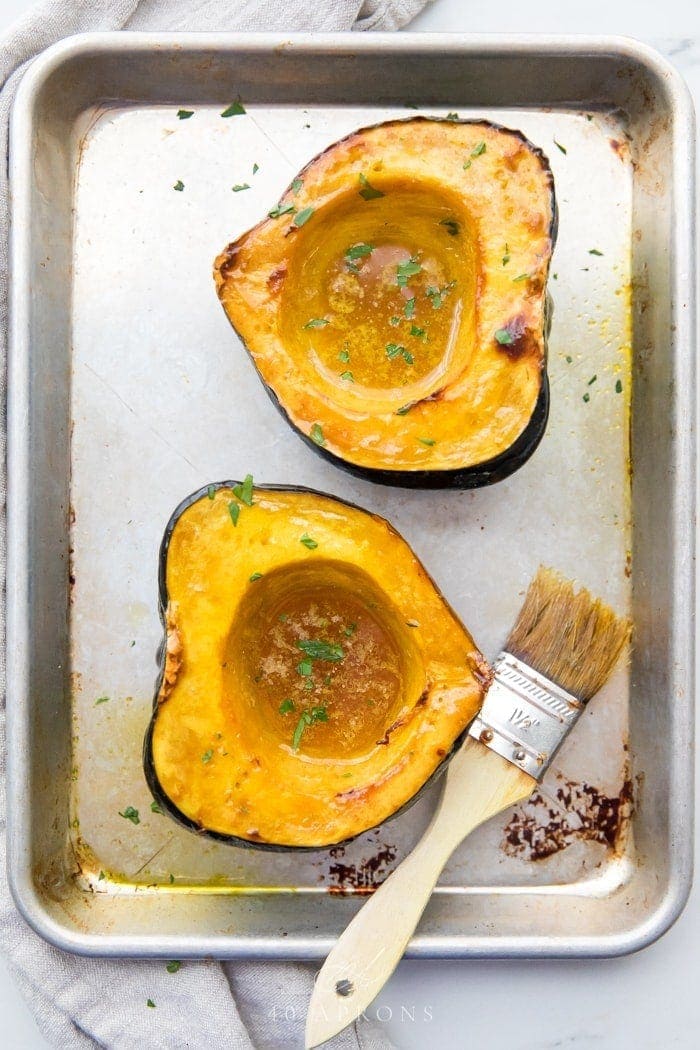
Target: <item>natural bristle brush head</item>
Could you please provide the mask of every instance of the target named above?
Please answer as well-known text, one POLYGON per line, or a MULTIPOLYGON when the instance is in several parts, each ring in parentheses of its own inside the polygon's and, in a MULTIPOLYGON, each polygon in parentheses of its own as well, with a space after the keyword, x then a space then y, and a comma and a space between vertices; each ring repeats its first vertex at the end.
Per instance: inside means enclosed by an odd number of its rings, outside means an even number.
POLYGON ((607 605, 584 588, 576 590, 573 583, 550 568, 540 567, 529 587, 521 610, 504 649, 585 703, 599 690, 608 678, 631 635, 631 621, 619 616, 607 605))

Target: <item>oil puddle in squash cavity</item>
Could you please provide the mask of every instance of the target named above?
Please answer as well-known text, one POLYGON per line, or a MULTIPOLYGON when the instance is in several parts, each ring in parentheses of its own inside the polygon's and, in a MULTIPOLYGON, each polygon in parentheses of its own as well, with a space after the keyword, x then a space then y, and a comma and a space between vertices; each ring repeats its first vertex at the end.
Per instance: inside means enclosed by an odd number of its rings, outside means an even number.
POLYGON ((239 669, 236 689, 261 731, 306 756, 346 759, 368 753, 378 744, 401 706, 406 681, 405 659, 386 613, 381 610, 376 596, 334 570, 325 579, 317 572, 310 573, 291 567, 270 574, 258 582, 237 616, 228 644, 226 665, 239 669))
POLYGON ((473 327, 476 278, 476 246, 467 220, 452 202, 425 188, 388 187, 381 200, 364 201, 356 194, 327 206, 301 232, 285 289, 285 338, 329 385, 341 389, 345 397, 362 397, 367 390, 396 396, 401 404, 410 397, 426 397, 442 383, 453 365, 454 350, 470 346, 471 340, 457 337, 473 327))

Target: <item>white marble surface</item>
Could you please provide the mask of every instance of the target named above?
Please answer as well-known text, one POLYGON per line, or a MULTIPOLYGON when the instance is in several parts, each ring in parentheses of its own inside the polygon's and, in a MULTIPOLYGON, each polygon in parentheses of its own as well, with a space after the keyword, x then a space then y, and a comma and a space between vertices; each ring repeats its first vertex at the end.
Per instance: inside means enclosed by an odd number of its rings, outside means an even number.
MULTIPOLYGON (((493 1050, 546 1050, 557 1047, 605 1050, 651 1050, 660 1047, 692 1050, 700 1044, 700 958, 697 947, 700 930, 700 894, 696 890, 678 924, 657 944, 630 958, 583 962, 403 963, 380 999, 380 1015, 396 1044, 403 1050, 486 1048, 493 1050)), ((535 5, 513 0, 487 3, 482 0, 435 0, 412 27, 419 31, 613 33, 635 36, 666 54, 687 78, 698 108, 700 101, 700 4, 695 0, 617 0, 587 0, 586 4, 563 3, 559 0, 541 0, 535 5)), ((8 1050, 37 1050, 47 1047, 5 968, 0 962, 0 1016, 3 1020, 0 1045, 8 1050)), ((32 6, 27 0, 0 0, 0 31, 32 6)))

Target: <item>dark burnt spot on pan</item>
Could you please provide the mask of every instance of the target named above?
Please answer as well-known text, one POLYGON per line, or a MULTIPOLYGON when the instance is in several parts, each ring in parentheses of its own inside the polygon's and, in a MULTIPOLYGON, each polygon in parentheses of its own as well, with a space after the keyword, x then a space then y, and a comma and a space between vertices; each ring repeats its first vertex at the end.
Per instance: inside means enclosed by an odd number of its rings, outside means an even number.
POLYGON ((609 141, 610 146, 614 153, 622 160, 626 159, 628 152, 627 142, 614 138, 610 138, 609 141))
POLYGON ((566 849, 575 842, 595 842, 616 853, 623 849, 634 808, 634 794, 632 780, 626 776, 617 795, 609 796, 592 785, 559 778, 559 785, 549 796, 539 791, 517 809, 505 826, 501 848, 509 856, 531 861, 543 860, 566 849))
POLYGON ((369 852, 356 861, 346 860, 345 848, 341 846, 332 848, 329 852, 332 861, 328 867, 329 893, 336 895, 347 895, 354 894, 369 895, 387 878, 397 854, 396 846, 378 842, 368 843, 369 852))

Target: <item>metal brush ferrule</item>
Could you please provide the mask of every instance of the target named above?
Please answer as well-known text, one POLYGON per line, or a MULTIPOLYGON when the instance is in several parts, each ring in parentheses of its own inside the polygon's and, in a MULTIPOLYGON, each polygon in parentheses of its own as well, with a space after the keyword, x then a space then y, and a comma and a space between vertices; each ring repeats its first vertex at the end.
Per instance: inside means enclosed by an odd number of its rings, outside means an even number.
POLYGON ((583 710, 582 702, 508 652, 501 652, 494 664, 495 675, 482 707, 469 730, 470 735, 536 779, 542 777, 555 753, 583 710))

